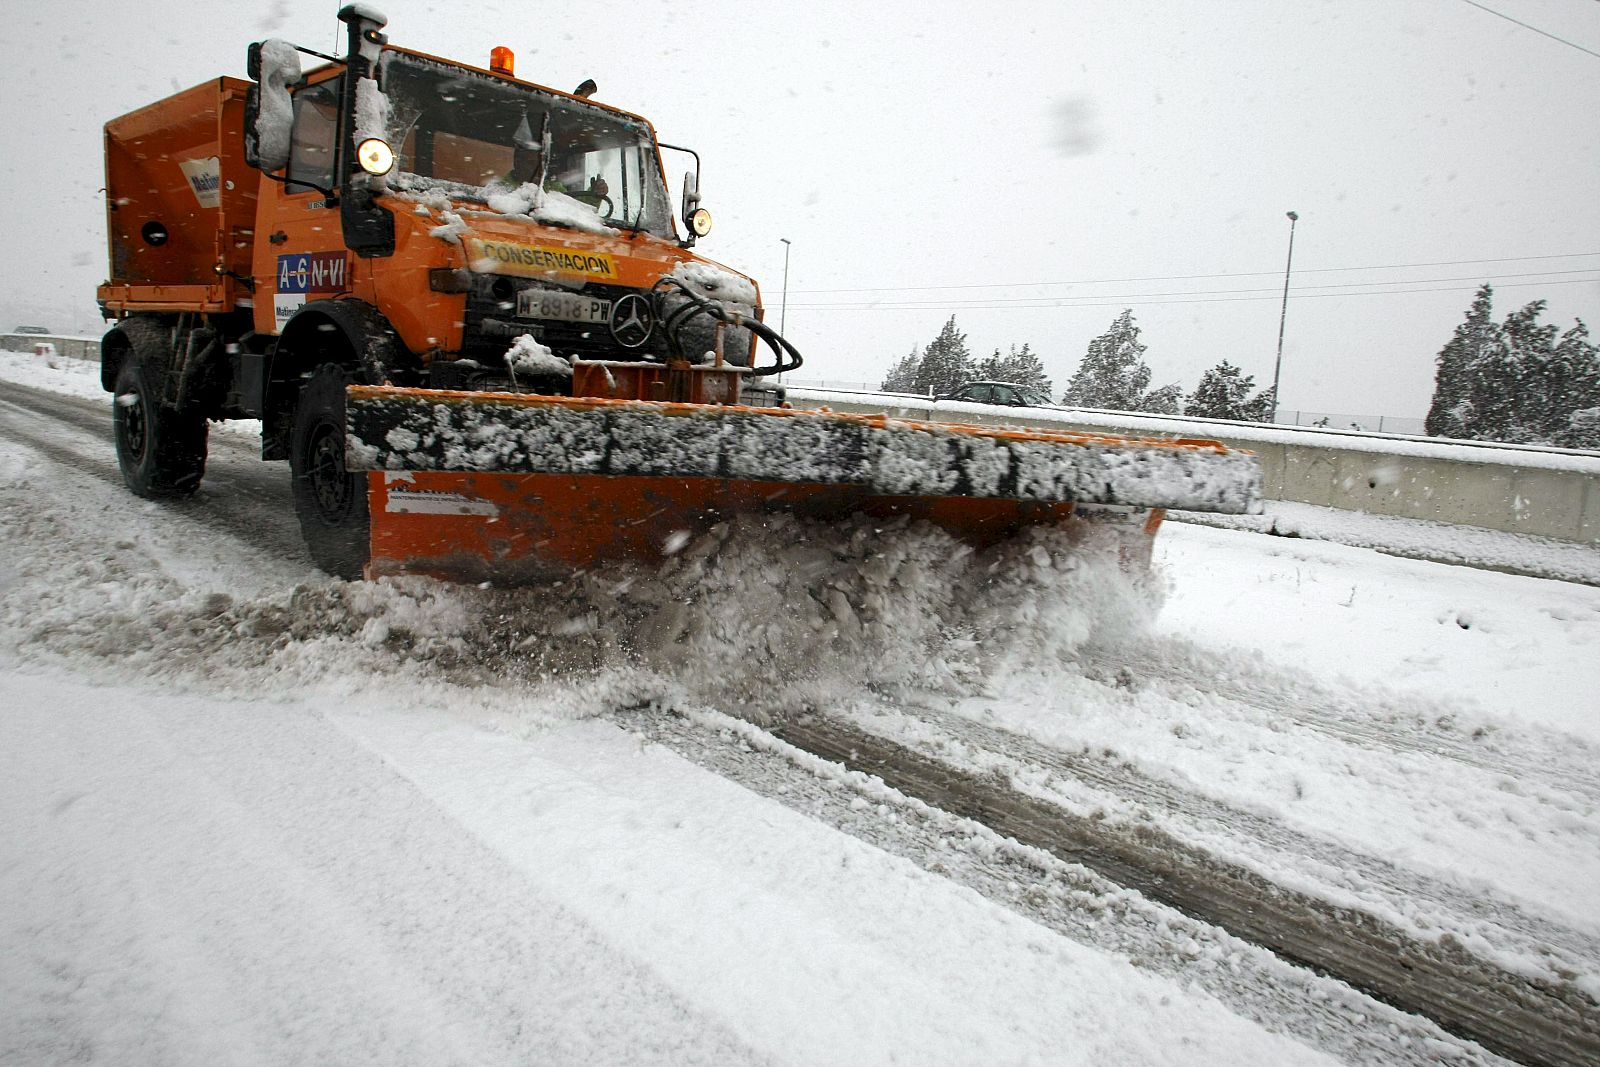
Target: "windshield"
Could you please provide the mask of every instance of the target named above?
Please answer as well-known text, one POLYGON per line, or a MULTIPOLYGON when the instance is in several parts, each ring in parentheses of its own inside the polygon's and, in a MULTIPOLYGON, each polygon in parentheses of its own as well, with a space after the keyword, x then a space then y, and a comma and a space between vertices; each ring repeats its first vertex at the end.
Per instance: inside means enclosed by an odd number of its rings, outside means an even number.
POLYGON ((593 210, 606 225, 639 229, 667 239, 674 238, 669 202, 650 129, 645 124, 615 113, 502 80, 396 52, 386 52, 383 64, 383 90, 389 101, 391 142, 395 145, 403 188, 436 186, 453 197, 484 200, 541 180, 545 192, 564 194, 593 210))

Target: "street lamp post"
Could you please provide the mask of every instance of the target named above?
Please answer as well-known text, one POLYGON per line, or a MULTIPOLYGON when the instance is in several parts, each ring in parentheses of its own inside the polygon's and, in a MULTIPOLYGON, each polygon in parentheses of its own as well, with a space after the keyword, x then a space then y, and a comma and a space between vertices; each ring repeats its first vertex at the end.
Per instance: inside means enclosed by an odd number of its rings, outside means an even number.
POLYGON ((779 238, 785 246, 785 254, 782 299, 780 314, 780 334, 786 334, 786 315, 787 293, 789 270, 789 258, 791 243, 788 238, 779 238))
POLYGON ((1297 213, 1291 210, 1286 214, 1291 223, 1282 306, 1280 317, 1280 328, 1272 389, 1273 406, 1272 421, 1276 422, 1280 400, 1279 389, 1287 306, 1295 227, 1298 219, 1297 213))

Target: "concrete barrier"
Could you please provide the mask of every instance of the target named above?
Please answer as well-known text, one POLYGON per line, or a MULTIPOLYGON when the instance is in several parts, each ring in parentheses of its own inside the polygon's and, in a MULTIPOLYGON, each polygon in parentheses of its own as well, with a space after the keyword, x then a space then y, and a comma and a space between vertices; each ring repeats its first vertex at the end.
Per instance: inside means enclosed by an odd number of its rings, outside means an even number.
POLYGON ((1257 453, 1262 462, 1265 497, 1383 515, 1423 519, 1600 545, 1600 453, 1521 446, 1457 442, 1433 438, 1062 408, 1003 408, 898 395, 791 389, 788 398, 797 407, 820 407, 937 422, 1211 439, 1257 453))
POLYGON ((31 353, 38 353, 38 345, 45 344, 53 346, 55 355, 77 359, 99 362, 101 357, 100 353, 101 337, 6 333, 0 335, 0 350, 31 353))

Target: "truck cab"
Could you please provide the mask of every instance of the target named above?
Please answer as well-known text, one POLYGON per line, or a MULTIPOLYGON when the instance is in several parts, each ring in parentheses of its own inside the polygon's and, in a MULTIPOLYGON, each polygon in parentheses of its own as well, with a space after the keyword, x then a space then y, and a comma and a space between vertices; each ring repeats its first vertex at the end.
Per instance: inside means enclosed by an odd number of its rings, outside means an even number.
POLYGON ((746 390, 744 383, 799 366, 798 353, 763 324, 759 290, 750 278, 696 255, 692 247, 711 227, 699 200, 698 158, 683 187, 681 236, 673 216, 656 132, 644 118, 592 100, 593 83, 568 93, 516 79, 509 50, 498 49, 486 69, 390 45, 382 16, 363 3, 341 9, 349 47, 340 58, 275 39, 249 46, 247 80, 220 77, 112 120, 106 124, 107 208, 110 278, 97 292, 104 316, 115 321, 103 342, 102 385, 115 395, 114 428, 124 479, 142 497, 192 494, 204 473, 209 420, 260 418, 263 459, 288 459, 303 532, 319 564, 334 573, 358 577, 365 554, 367 478, 345 464, 345 390, 354 385, 732 405, 761 392, 781 403, 781 391, 746 390), (776 356, 770 365, 756 366, 758 337, 776 356))
POLYGON ((677 234, 655 131, 645 119, 581 96, 517 80, 503 51, 497 69, 474 68, 394 46, 356 17, 357 61, 300 73, 279 68, 286 50, 263 52, 244 137, 262 171, 278 179, 262 183, 251 273, 255 281, 254 330, 283 337, 318 300, 354 298, 378 309, 406 355, 405 377, 427 384, 464 389, 554 387, 533 373, 520 380, 504 358, 512 344, 524 336, 562 360, 668 360, 679 347, 693 360, 716 348, 734 365, 749 365, 755 338, 746 330, 702 321, 675 337, 658 323, 661 310, 649 294, 663 276, 675 276, 749 318, 759 318, 759 291, 753 281, 690 252, 710 218, 691 196, 684 205, 688 237, 677 234), (287 146, 286 154, 262 155, 274 142, 287 146), (267 99, 281 83, 286 99, 267 99))

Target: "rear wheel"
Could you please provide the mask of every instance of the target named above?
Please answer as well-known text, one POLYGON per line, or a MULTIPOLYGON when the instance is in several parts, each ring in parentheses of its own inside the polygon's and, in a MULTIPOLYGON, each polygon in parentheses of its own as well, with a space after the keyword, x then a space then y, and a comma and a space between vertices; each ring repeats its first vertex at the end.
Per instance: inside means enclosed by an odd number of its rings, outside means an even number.
POLYGON ((291 434, 290 461, 294 502, 304 538, 316 565, 329 573, 349 580, 360 579, 371 552, 366 472, 349 472, 345 464, 345 387, 351 382, 348 372, 338 365, 326 364, 318 368, 301 388, 291 434))
POLYGON ((113 403, 113 429, 120 470, 129 489, 139 496, 151 499, 170 499, 190 496, 196 491, 203 476, 207 454, 208 424, 203 414, 163 407, 150 383, 151 376, 137 342, 124 359, 116 379, 113 403))

